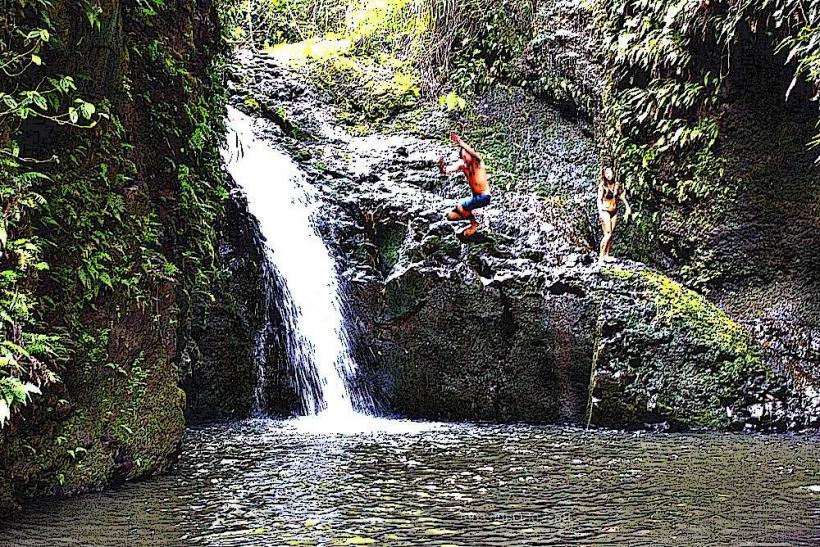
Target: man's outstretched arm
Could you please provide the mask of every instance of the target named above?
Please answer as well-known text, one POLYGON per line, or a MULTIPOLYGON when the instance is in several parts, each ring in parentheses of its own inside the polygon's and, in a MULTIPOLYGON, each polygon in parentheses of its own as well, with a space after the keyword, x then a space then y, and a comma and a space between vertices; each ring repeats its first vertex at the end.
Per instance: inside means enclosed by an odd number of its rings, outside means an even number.
POLYGON ((446 165, 444 158, 440 156, 438 159, 438 165, 440 173, 444 175, 447 175, 455 173, 465 169, 466 165, 464 161, 460 160, 450 165, 446 165))
POLYGON ((456 133, 451 133, 451 141, 455 144, 461 147, 465 150, 478 161, 482 161, 481 156, 456 133))

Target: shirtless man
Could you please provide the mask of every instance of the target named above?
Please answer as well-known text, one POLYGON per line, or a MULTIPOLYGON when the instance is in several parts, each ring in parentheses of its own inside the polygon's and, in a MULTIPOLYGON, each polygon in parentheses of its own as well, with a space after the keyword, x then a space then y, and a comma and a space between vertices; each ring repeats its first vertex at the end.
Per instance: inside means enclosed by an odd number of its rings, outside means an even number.
POLYGON ((459 202, 454 209, 447 214, 447 220, 452 221, 469 220, 471 225, 462 232, 463 237, 472 237, 478 229, 478 224, 472 212, 476 209, 487 206, 491 200, 490 189, 485 166, 481 157, 474 149, 464 142, 458 134, 452 132, 449 140, 460 147, 459 160, 451 165, 447 166, 443 157, 438 157, 438 164, 441 174, 451 174, 459 171, 463 172, 472 192, 472 196, 459 202))

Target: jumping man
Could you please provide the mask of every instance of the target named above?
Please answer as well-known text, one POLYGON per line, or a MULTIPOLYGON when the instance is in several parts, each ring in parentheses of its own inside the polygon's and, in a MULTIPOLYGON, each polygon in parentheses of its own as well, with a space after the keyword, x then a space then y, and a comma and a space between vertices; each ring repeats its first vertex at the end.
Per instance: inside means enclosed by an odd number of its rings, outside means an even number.
POLYGON ((451 165, 446 166, 444 158, 440 156, 438 160, 439 171, 443 174, 451 174, 459 171, 463 172, 472 192, 472 196, 459 202, 453 210, 448 213, 446 218, 450 221, 469 220, 471 225, 462 232, 463 236, 470 237, 474 235, 479 227, 473 213, 475 209, 487 206, 491 200, 490 189, 485 166, 481 157, 474 149, 464 142, 458 134, 452 133, 449 140, 460 147, 459 160, 451 165))

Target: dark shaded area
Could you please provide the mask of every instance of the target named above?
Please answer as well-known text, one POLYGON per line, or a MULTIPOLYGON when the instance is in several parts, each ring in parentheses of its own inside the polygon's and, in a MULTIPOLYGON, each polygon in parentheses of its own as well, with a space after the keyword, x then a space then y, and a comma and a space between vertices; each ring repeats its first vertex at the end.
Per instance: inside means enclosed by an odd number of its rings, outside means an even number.
POLYGON ((0 513, 33 496, 48 494, 69 495, 101 489, 112 483, 139 479, 168 470, 178 454, 184 428, 185 395, 179 387, 179 360, 190 312, 193 269, 202 268, 199 244, 207 243, 207 236, 191 233, 198 219, 191 218, 181 173, 205 210, 218 210, 219 203, 205 203, 214 196, 200 191, 204 179, 217 189, 221 179, 214 168, 217 151, 212 127, 206 123, 220 115, 215 104, 219 91, 211 63, 219 53, 219 25, 214 5, 208 0, 162 6, 162 16, 147 14, 132 3, 115 0, 96 3, 99 26, 90 24, 83 3, 46 3, 54 29, 41 66, 30 73, 35 83, 43 76, 72 75, 82 96, 110 106, 111 121, 103 120, 93 129, 58 127, 30 118, 21 126, 22 153, 41 159, 59 153, 61 162, 36 166, 52 178, 38 189, 48 202, 31 226, 38 236, 49 242, 44 258, 51 268, 41 276, 37 290, 43 330, 65 333, 72 359, 56 370, 61 378, 0 433, 0 513), (99 257, 97 273, 109 276, 88 281, 87 258, 99 257), (201 138, 198 149, 189 142, 196 131, 201 138))
POLYGON ((814 91, 809 84, 797 82, 786 101, 786 94, 793 77, 793 64, 785 64, 785 56, 774 54, 774 46, 765 35, 747 32, 733 55, 733 63, 718 112, 721 135, 719 151, 727 159, 726 172, 741 181, 739 191, 725 205, 716 222, 696 240, 687 240, 685 220, 680 227, 681 241, 689 241, 692 251, 687 267, 709 279, 707 286, 711 297, 733 316, 751 327, 766 348, 772 366, 793 376, 799 384, 809 385, 820 380, 820 247, 820 164, 816 164, 817 150, 810 150, 807 145, 816 132, 817 104, 810 101, 814 91))

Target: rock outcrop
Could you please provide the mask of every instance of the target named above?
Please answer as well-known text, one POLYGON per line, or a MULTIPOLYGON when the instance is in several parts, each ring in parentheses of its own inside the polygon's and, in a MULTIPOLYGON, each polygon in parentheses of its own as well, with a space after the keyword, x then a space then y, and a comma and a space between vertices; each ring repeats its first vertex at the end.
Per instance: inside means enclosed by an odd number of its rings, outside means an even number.
MULTIPOLYGON (((789 376, 794 382, 813 393, 820 377, 820 255, 814 242, 818 236, 820 164, 815 163, 817 153, 806 146, 816 132, 816 89, 794 78, 794 65, 774 46, 771 29, 763 31, 755 22, 737 20, 732 48, 708 46, 710 29, 686 51, 695 66, 706 71, 714 61, 710 52, 721 48, 730 53, 723 66, 719 94, 713 106, 697 114, 714 119, 718 135, 713 163, 718 166, 699 197, 684 199, 662 194, 659 182, 643 194, 633 193, 632 200, 645 210, 639 229, 625 232, 621 244, 625 252, 693 285, 753 334, 769 366, 789 376)), ((590 4, 573 0, 557 0, 540 3, 535 35, 522 60, 525 75, 535 90, 592 118, 604 158, 610 156, 615 122, 604 120, 605 97, 620 86, 641 89, 659 83, 643 73, 630 74, 626 66, 608 66, 604 46, 629 37, 627 28, 604 29, 590 4)), ((674 178, 673 166, 667 166, 665 176, 674 178)), ((708 25, 708 10, 699 24, 708 25)), ((646 7, 648 14, 662 8, 646 7)), ((678 25, 674 16, 666 25, 678 25)))
MULTIPOLYGON (((250 58, 235 101, 250 95, 260 106, 258 113, 279 111, 260 131, 292 152, 326 200, 321 222, 323 236, 337 248, 360 337, 359 360, 387 411, 421 418, 584 423, 617 427, 695 427, 781 429, 816 425, 816 402, 762 362, 762 350, 742 327, 711 303, 657 271, 627 260, 602 267, 567 215, 583 209, 579 200, 594 200, 594 181, 579 179, 558 183, 569 199, 542 198, 530 191, 500 191, 482 215, 482 234, 471 242, 463 242, 442 215, 467 186, 436 175, 435 156, 446 151, 433 135, 445 135, 450 121, 442 113, 429 113, 414 135, 401 134, 354 137, 331 127, 334 113, 309 86, 271 59, 250 58), (300 129, 299 137, 280 122, 283 117, 300 129), (303 90, 295 97, 282 88, 303 90)), ((566 143, 591 142, 585 127, 557 120, 555 126, 536 128, 547 133, 559 127, 566 143)), ((550 161, 572 163, 574 167, 553 165, 556 173, 584 173, 577 166, 596 162, 593 145, 589 156, 555 154, 550 161)))
POLYGON ((35 78, 71 74, 80 93, 110 115, 91 130, 58 127, 34 116, 21 125, 16 136, 25 157, 46 158, 55 153, 62 161, 36 165, 51 178, 38 189, 47 204, 31 220, 30 233, 49 244, 42 255, 49 268, 43 272, 35 289, 39 318, 35 332, 60 339, 60 360, 51 355, 40 363, 58 378, 11 418, 0 434, 0 513, 36 495, 70 495, 166 471, 175 460, 184 432, 186 395, 179 387, 193 304, 201 298, 214 238, 212 228, 220 214, 224 189, 218 158, 218 121, 222 115, 217 74, 212 63, 219 53, 220 33, 216 10, 212 2, 154 4, 152 9, 116 0, 87 5, 80 3, 44 3, 29 7, 48 11, 44 19, 54 25, 35 78))

